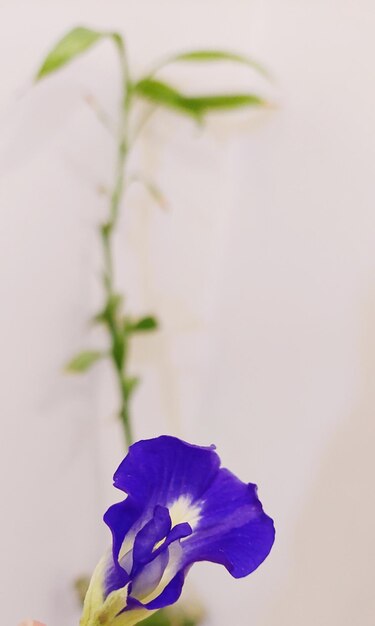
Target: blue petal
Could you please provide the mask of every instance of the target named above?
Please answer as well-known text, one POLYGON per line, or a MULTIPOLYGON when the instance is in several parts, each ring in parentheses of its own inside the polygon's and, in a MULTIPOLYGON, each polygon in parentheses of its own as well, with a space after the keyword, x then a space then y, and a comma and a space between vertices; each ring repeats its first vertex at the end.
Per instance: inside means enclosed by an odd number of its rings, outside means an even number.
POLYGON ((113 539, 112 544, 112 562, 106 573, 105 580, 104 597, 107 597, 109 593, 126 585, 130 579, 129 572, 119 565, 119 554, 125 537, 134 524, 141 516, 142 510, 136 502, 132 498, 128 497, 127 499, 111 506, 104 515, 104 520, 111 530, 113 539))
MULTIPOLYGON (((141 601, 154 591, 158 586, 163 576, 168 563, 169 557, 168 551, 163 551, 160 555, 147 564, 139 574, 133 580, 129 588, 129 595, 141 601)), ((129 603, 129 597, 128 599, 128 605, 129 603)))
POLYGON ((131 577, 135 576, 143 566, 156 558, 160 553, 165 551, 169 545, 176 541, 189 536, 192 534, 192 527, 187 523, 182 523, 178 524, 171 529, 171 519, 167 508, 157 505, 154 512, 154 516, 137 534, 134 542, 133 555, 133 565, 131 573, 131 577))
POLYGON ((184 566, 188 566, 194 562, 206 560, 222 564, 236 578, 246 576, 257 568, 263 561, 270 551, 274 541, 275 532, 273 522, 263 511, 262 506, 257 497, 257 487, 252 484, 245 484, 237 478, 227 469, 221 469, 218 473, 215 480, 204 495, 199 521, 192 535, 183 541, 184 559, 184 566))
MULTIPOLYGON (((143 607, 151 610, 169 604, 169 598, 174 597, 173 603, 180 594, 186 570, 181 568, 183 552, 181 541, 178 539, 171 542, 169 546, 161 552, 156 558, 148 563, 144 567, 129 586, 128 607, 130 604, 130 597, 141 603, 143 607)), ((174 534, 171 530, 170 537, 174 534)), ((181 527, 179 535, 183 530, 181 527)))
POLYGON ((191 535, 193 531, 190 525, 186 522, 180 523, 173 527, 167 537, 162 547, 168 546, 173 542, 179 539, 185 538, 191 535))
POLYGON ((214 479, 219 468, 220 460, 212 447, 203 447, 191 445, 173 437, 167 436, 162 436, 156 439, 139 441, 131 446, 128 454, 117 470, 114 477, 114 485, 130 495, 145 507, 157 504, 165 506, 182 495, 186 495, 192 500, 198 499, 206 490, 214 479))
POLYGON ((157 505, 155 508, 153 517, 137 534, 134 542, 133 555, 133 562, 132 577, 138 571, 141 566, 150 560, 156 544, 165 539, 171 529, 171 519, 167 508, 157 505))
MULTIPOLYGON (((137 534, 134 545, 134 562, 132 574, 133 581, 129 587, 129 598, 135 596, 138 601, 145 599, 158 587, 164 577, 164 582, 160 589, 159 597, 165 598, 164 592, 168 586, 168 592, 165 597, 169 597, 173 589, 177 589, 176 582, 170 586, 173 578, 180 573, 181 557, 183 553, 180 540, 191 535, 193 531, 188 523, 177 524, 167 535, 164 540, 160 541, 161 536, 171 523, 167 508, 156 506, 154 518, 137 534), (162 544, 155 549, 155 540, 162 544), (169 570, 171 578, 165 576, 169 570), (135 554, 137 545, 138 554, 135 554)), ((151 601, 143 605, 148 609, 151 601)), ((182 579, 179 574, 178 580, 182 579)))
POLYGON ((178 540, 183 539, 191 535, 193 531, 191 527, 188 523, 180 523, 173 527, 165 539, 159 547, 153 551, 152 555, 150 560, 166 550, 169 546, 178 540))
POLYGON ((154 600, 144 606, 149 610, 153 610, 163 608, 172 604, 176 602, 179 598, 181 594, 183 587, 185 579, 185 572, 181 570, 177 574, 165 588, 163 592, 154 600))
POLYGON ((147 603, 143 603, 132 596, 128 596, 126 611, 127 611, 139 608, 145 608, 148 610, 157 610, 175 603, 179 598, 182 592, 185 579, 185 572, 181 569, 173 578, 160 594, 157 598, 147 603))

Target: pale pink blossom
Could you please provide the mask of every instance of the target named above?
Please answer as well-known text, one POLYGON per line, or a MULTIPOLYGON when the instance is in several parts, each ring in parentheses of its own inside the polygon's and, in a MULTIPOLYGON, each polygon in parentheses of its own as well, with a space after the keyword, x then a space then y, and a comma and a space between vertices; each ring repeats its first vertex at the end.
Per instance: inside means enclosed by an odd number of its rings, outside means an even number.
POLYGON ((32 620, 25 620, 18 625, 21 626, 46 626, 40 622, 32 620))

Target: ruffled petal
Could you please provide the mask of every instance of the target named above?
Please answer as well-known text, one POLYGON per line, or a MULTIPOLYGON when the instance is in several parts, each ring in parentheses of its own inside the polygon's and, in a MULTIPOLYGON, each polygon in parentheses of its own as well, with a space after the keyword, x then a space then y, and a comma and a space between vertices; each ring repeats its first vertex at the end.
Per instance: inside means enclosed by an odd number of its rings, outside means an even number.
POLYGON ((117 470, 114 477, 114 485, 131 496, 144 507, 159 505, 166 506, 170 505, 183 495, 191 501, 199 499, 213 481, 219 468, 220 460, 213 447, 202 447, 192 445, 170 436, 162 436, 156 439, 139 441, 131 446, 128 454, 117 470))
POLYGON ((255 570, 263 561, 270 551, 274 541, 275 532, 272 520, 263 511, 262 506, 257 496, 257 487, 252 484, 245 484, 237 478, 227 469, 221 469, 218 473, 215 480, 203 496, 200 518, 192 535, 183 541, 184 557, 183 561, 184 567, 198 561, 211 561, 224 565, 234 578, 244 577, 255 570))

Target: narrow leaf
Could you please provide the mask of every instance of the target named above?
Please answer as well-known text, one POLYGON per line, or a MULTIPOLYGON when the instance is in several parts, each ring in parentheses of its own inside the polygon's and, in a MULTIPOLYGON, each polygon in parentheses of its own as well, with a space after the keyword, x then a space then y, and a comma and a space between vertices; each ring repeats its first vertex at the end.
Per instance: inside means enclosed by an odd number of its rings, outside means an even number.
POLYGON ((169 58, 163 65, 175 62, 199 62, 197 63, 226 61, 243 64, 251 67, 263 75, 267 77, 269 76, 268 72, 261 64, 249 57, 232 52, 229 51, 205 49, 206 50, 199 50, 187 51, 176 55, 169 58))
POLYGON ((134 91, 137 95, 157 105, 181 111, 196 118, 197 116, 194 110, 189 107, 185 100, 184 96, 175 88, 165 82, 150 78, 144 78, 134 85, 134 91))
POLYGON ((197 112, 198 116, 204 114, 217 110, 225 110, 236 109, 246 107, 255 107, 266 106, 266 101, 262 98, 254 94, 241 93, 243 94, 223 94, 192 97, 186 98, 189 107, 197 112))
POLYGON ((156 318, 152 316, 146 316, 135 321, 127 319, 125 325, 126 331, 130 333, 145 332, 156 330, 158 327, 158 322, 156 318))
POLYGON ((36 78, 38 80, 52 73, 65 65, 89 49, 100 40, 106 37, 112 38, 117 46, 122 46, 122 39, 120 35, 116 33, 104 32, 99 32, 83 27, 76 27, 65 35, 54 47, 48 54, 38 72, 36 78))
POLYGON ((63 66, 67 63, 93 46, 96 42, 102 38, 102 34, 98 32, 82 27, 77 27, 72 30, 63 37, 48 54, 37 74, 37 80, 53 72, 63 66))
POLYGON ((206 114, 216 110, 231 110, 244 107, 266 106, 266 101, 261 97, 251 93, 229 94, 204 95, 200 96, 187 96, 180 92, 170 85, 164 82, 150 78, 145 78, 136 84, 134 88, 136 93, 140 96, 162 106, 175 109, 187 114, 199 120, 206 114))
POLYGON ((96 351, 83 351, 74 357, 66 366, 66 371, 70 373, 81 373, 86 371, 94 364, 105 356, 102 352, 96 351))

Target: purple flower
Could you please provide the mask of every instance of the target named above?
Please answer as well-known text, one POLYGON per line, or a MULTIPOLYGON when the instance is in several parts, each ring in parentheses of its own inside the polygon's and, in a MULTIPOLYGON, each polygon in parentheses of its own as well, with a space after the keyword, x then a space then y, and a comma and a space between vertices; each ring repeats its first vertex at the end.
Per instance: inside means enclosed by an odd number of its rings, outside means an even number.
POLYGON ((223 565, 235 579, 246 576, 256 569, 268 555, 274 541, 274 528, 272 520, 263 511, 255 485, 243 483, 228 470, 220 467, 220 459, 213 447, 198 447, 169 436, 162 437, 141 441, 131 446, 128 454, 115 473, 114 485, 127 494, 127 498, 109 508, 103 518, 113 534, 112 551, 103 558, 95 571, 85 602, 81 625, 110 624, 117 626, 130 626, 145 618, 152 612, 175 602, 180 596, 186 575, 193 563, 200 561, 211 561, 223 565))

